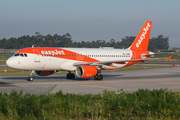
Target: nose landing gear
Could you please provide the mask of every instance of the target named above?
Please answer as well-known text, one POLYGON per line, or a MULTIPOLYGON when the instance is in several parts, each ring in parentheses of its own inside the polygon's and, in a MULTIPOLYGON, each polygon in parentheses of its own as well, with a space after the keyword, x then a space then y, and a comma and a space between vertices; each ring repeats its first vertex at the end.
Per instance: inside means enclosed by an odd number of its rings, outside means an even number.
POLYGON ((35 79, 31 76, 33 76, 34 70, 30 70, 29 72, 30 74, 28 78, 26 79, 29 81, 33 81, 35 79))

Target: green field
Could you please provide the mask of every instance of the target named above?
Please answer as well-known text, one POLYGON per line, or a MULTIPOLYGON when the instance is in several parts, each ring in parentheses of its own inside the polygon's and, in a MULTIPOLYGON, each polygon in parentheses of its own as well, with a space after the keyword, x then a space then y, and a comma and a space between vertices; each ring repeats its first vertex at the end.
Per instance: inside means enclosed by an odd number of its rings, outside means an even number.
POLYGON ((7 120, 11 119, 16 120, 23 119, 34 120, 38 119, 43 120, 59 120, 63 119, 68 120, 72 119, 75 120, 108 120, 112 119, 113 120, 124 120, 129 119, 133 120, 146 119, 156 119, 171 120, 169 119, 180 120, 180 92, 173 92, 166 89, 154 90, 151 91, 147 89, 139 89, 138 91, 131 93, 126 92, 122 90, 117 91, 117 93, 114 91, 108 91, 106 90, 101 94, 94 95, 90 94, 83 95, 79 94, 78 95, 74 94, 63 94, 62 90, 54 94, 42 95, 36 96, 38 95, 31 95, 29 94, 23 95, 22 92, 18 93, 13 91, 9 95, 0 93, 0 118, 3 120, 7 120))
POLYGON ((155 55, 155 59, 156 58, 169 57, 171 55, 172 55, 172 58, 170 59, 180 59, 180 55, 176 54, 164 54, 165 55, 161 54, 163 55, 155 55))
POLYGON ((5 63, 7 59, 13 55, 13 53, 0 53, 0 63, 5 63))
MULTIPOLYGON (((154 58, 167 58, 172 55, 171 60, 173 62, 180 62, 180 54, 163 54, 161 55, 155 55, 154 58)), ((149 62, 170 62, 166 59, 162 60, 156 60, 146 61, 149 62)))

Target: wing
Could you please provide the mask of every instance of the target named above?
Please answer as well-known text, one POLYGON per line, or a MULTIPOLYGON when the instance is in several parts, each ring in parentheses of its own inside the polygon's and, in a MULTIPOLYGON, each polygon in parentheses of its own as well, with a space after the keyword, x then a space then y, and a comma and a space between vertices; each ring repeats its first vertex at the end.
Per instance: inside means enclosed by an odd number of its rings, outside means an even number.
POLYGON ((171 61, 171 59, 172 55, 167 58, 154 58, 144 59, 140 59, 126 60, 113 60, 107 61, 93 62, 76 62, 73 64, 74 66, 87 65, 96 65, 94 66, 99 65, 109 65, 116 62, 117 63, 133 62, 142 62, 152 60, 169 59, 167 60, 171 61))

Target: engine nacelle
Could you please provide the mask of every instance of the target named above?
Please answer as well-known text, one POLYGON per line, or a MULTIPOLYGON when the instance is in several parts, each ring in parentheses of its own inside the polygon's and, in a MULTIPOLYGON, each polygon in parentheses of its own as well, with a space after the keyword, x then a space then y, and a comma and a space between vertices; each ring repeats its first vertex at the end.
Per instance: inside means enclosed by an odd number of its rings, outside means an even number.
POLYGON ((97 75, 97 68, 94 66, 82 65, 76 68, 76 75, 79 77, 84 78, 88 78, 93 77, 97 75))
POLYGON ((46 76, 51 75, 56 71, 35 71, 37 75, 42 76, 46 76))

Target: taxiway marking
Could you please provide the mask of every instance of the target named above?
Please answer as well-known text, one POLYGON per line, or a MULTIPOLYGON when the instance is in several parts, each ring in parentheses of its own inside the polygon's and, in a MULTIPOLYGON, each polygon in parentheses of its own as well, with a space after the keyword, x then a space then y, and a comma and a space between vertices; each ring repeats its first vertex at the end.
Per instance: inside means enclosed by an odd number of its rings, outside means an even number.
POLYGON ((98 86, 88 85, 79 85, 82 86, 90 87, 103 88, 111 89, 115 89, 117 88, 111 87, 98 86))
POLYGON ((180 83, 176 83, 166 82, 157 82, 157 83, 170 84, 175 84, 178 85, 176 84, 180 85, 180 83))
POLYGON ((0 86, 0 88, 18 88, 31 87, 46 87, 55 86, 53 85, 49 85, 43 86, 45 85, 39 86, 40 85, 35 85, 33 86, 0 86))

